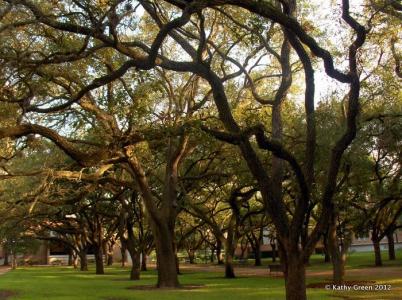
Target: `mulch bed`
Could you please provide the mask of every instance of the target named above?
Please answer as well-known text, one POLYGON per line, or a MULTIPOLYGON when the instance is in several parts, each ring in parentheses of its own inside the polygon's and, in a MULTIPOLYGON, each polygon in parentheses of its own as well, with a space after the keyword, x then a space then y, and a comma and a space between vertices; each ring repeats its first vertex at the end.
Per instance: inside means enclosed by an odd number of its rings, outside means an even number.
POLYGON ((16 295, 16 292, 8 290, 0 290, 0 300, 4 300, 8 299, 8 298, 13 296, 16 295))
POLYGON ((151 291, 160 290, 192 290, 201 288, 205 286, 200 284, 201 285, 196 284, 190 285, 191 284, 187 284, 185 285, 181 285, 180 287, 176 288, 158 288, 157 286, 153 285, 137 285, 129 287, 128 288, 128 289, 137 290, 147 290, 151 291))
MULTIPOLYGON (((373 284, 377 281, 367 280, 353 280, 349 281, 344 281, 344 283, 343 284, 348 286, 359 285, 366 285, 373 284)), ((327 281, 325 282, 321 282, 311 283, 307 285, 307 288, 316 288, 323 289, 329 284, 333 284, 333 282, 331 281, 327 281)))

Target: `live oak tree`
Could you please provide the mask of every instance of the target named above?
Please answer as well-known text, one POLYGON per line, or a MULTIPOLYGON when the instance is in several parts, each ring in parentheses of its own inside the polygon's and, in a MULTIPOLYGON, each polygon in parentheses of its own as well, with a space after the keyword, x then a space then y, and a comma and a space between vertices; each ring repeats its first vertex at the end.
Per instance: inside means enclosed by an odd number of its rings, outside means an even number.
MULTIPOLYGON (((360 101, 362 64, 366 38, 381 25, 373 21, 380 11, 398 17, 401 7, 393 4, 376 10, 377 1, 371 2, 365 15, 357 15, 347 0, 343 0, 340 8, 331 7, 336 17, 333 22, 341 21, 340 29, 345 50, 333 51, 328 32, 317 32, 320 16, 313 12, 311 16, 302 15, 306 10, 298 10, 303 1, 212 0, 120 1, 105 2, 2 0, 4 8, 1 14, 1 59, 8 78, 3 84, 2 102, 11 102, 20 107, 17 123, 0 128, 0 138, 17 138, 32 134, 40 135, 52 141, 81 166, 90 171, 87 177, 111 181, 118 185, 125 179, 141 194, 152 224, 158 259, 158 287, 178 287, 173 241, 175 221, 178 211, 180 167, 193 148, 188 119, 203 119, 196 113, 204 106, 215 109, 219 122, 205 121, 200 128, 217 139, 235 145, 246 163, 277 232, 285 271, 287 299, 305 299, 305 264, 328 225, 335 207, 334 199, 343 155, 356 136, 360 101), (321 63, 327 76, 341 87, 345 105, 345 117, 339 127, 343 131, 331 140, 323 180, 317 180, 315 153, 317 144, 314 83, 321 63), (283 116, 285 107, 292 97, 303 98, 304 126, 301 155, 296 155, 285 139, 283 116), (246 122, 235 112, 240 105, 253 109, 258 105, 270 110, 270 117, 246 122), (285 180, 295 182, 291 198, 284 191, 285 180), (152 173, 154 160, 160 163, 156 176, 152 173), (116 176, 115 169, 122 169, 124 176, 116 176), (163 140, 164 145, 152 145, 152 141, 163 140), (316 222, 312 224, 311 213, 316 213, 316 222), (301 92, 291 90, 298 83, 301 92), (60 124, 64 124, 63 130, 53 130, 60 124)), ((393 38, 393 56, 398 74, 399 58, 393 38)))

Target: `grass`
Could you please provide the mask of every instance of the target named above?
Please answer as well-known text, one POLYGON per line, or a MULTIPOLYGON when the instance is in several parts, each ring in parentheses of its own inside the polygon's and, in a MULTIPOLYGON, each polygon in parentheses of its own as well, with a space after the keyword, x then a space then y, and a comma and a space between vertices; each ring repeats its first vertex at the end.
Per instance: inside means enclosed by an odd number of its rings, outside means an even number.
MULTIPOLYGON (((199 288, 188 290, 136 290, 128 288, 137 285, 153 285, 156 281, 156 271, 148 271, 141 274, 141 280, 136 282, 128 281, 128 270, 115 266, 106 269, 106 275, 94 275, 92 270, 88 272, 81 272, 68 267, 34 267, 20 268, 0 276, 0 291, 5 290, 17 292, 7 300, 35 300, 39 299, 60 300, 100 300, 174 300, 178 299, 205 300, 223 300, 284 299, 285 295, 283 278, 277 277, 242 277, 232 280, 222 278, 222 272, 217 272, 215 267, 212 272, 189 271, 180 276, 180 282, 185 285, 203 285, 199 288)), ((335 292, 322 289, 308 289, 308 299, 357 299, 361 297, 367 299, 402 299, 402 267, 397 268, 383 268, 383 270, 392 270, 392 272, 383 274, 376 272, 368 276, 366 272, 355 274, 356 270, 346 279, 353 280, 377 280, 385 283, 392 284, 392 291, 372 292, 335 292)), ((372 265, 371 255, 367 253, 355 253, 350 256, 348 264, 348 270, 363 268, 363 266, 372 265)), ((321 264, 322 258, 318 256, 312 257, 310 270, 330 270, 330 264, 321 264)), ((328 274, 322 275, 308 277, 308 283, 315 282, 321 282, 330 277, 328 274)), ((391 264, 400 265, 400 261, 391 264)), ((402 256, 402 252, 398 252, 399 257, 402 256)))
MULTIPOLYGON (((375 258, 374 256, 374 252, 353 252, 348 254, 346 264, 346 270, 353 269, 357 269, 370 267, 374 267, 375 258)), ((324 255, 312 255, 310 259, 310 265, 307 269, 314 270, 324 270, 332 267, 330 263, 323 263, 324 255)), ((391 267, 394 266, 401 266, 402 249, 398 249, 396 252, 396 260, 391 261, 387 259, 387 255, 388 255, 386 251, 382 251, 382 255, 383 265, 391 267)))

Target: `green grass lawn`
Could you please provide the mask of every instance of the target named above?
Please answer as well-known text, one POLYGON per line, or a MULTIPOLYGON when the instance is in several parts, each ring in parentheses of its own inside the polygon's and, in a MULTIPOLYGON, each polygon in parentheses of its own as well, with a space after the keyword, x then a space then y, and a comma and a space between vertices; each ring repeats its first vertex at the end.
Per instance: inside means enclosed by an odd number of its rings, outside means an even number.
MULTIPOLYGON (((128 289, 136 285, 153 285, 156 281, 156 271, 148 271, 141 274, 141 280, 136 282, 127 280, 129 270, 116 267, 106 268, 106 275, 93 275, 94 267, 88 272, 81 272, 68 267, 34 267, 20 268, 0 276, 0 291, 8 290, 15 291, 15 295, 6 299, 36 300, 40 299, 59 300, 93 300, 97 299, 112 300, 140 300, 144 299, 151 300, 173 300, 180 299, 205 300, 270 299, 284 299, 284 279, 277 277, 255 277, 231 279, 232 280, 222 278, 222 272, 187 272, 180 276, 180 283, 185 284, 202 286, 191 290, 142 290, 128 289)), ((364 292, 346 293, 327 291, 323 289, 308 289, 308 299, 357 299, 361 297, 367 299, 391 299, 402 299, 402 274, 381 275, 381 279, 371 273, 369 277, 364 273, 349 279, 357 280, 380 280, 393 285, 393 291, 370 293, 364 292), (352 294, 354 298, 349 298, 352 294), (395 298, 386 298, 390 296, 395 298)), ((351 254, 348 269, 372 264, 369 254, 356 254, 351 254)), ((319 257, 314 256, 310 269, 325 270, 330 270, 330 264, 320 264, 319 257)), ((321 282, 328 279, 328 275, 308 277, 308 282, 321 282)), ((392 264, 402 265, 400 260, 392 264)), ((391 268, 395 270, 402 270, 402 268, 391 268)), ((400 259, 402 253, 398 252, 400 259)))

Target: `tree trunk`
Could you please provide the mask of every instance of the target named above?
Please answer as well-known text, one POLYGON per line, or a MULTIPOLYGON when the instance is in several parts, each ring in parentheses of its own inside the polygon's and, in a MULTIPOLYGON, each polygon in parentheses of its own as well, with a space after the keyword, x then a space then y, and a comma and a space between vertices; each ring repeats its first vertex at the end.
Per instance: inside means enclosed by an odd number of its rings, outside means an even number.
POLYGON ((222 257, 222 242, 219 240, 218 239, 216 246, 216 253, 218 264, 219 265, 224 264, 222 257))
POLYGON ((72 266, 73 264, 73 257, 72 250, 70 250, 68 254, 68 266, 72 266))
POLYGON ((297 253, 291 252, 287 254, 285 272, 286 300, 306 300, 305 270, 305 267, 303 259, 299 258, 297 253))
POLYGON ((130 273, 130 280, 140 280, 140 256, 138 252, 132 254, 130 253, 132 261, 132 265, 130 273))
POLYGON ((393 233, 389 233, 388 235, 387 233, 388 247, 388 252, 389 260, 395 260, 396 258, 395 252, 394 237, 393 233))
POLYGON ((88 266, 87 253, 86 249, 82 250, 78 253, 80 260, 80 270, 83 271, 88 271, 88 266))
POLYGON ((235 275, 233 265, 233 258, 235 250, 234 245, 233 247, 232 243, 226 242, 225 245, 225 278, 235 278, 235 275))
POLYGON ((77 269, 78 265, 78 259, 76 251, 73 250, 72 255, 72 261, 74 269, 77 269))
POLYGON ((187 251, 188 253, 189 263, 191 264, 195 264, 195 251, 192 249, 191 249, 187 251))
POLYGON ((375 257, 375 266, 382 266, 381 250, 380 247, 380 240, 378 239, 373 238, 372 240, 373 242, 375 257))
POLYGON ((114 261, 113 255, 114 249, 114 241, 110 242, 109 241, 106 245, 107 249, 107 257, 106 262, 107 266, 112 266, 114 261))
POLYGON ((214 263, 214 251, 215 249, 211 247, 210 249, 211 251, 210 259, 210 263, 214 263))
POLYGON ((344 254, 340 254, 342 255, 337 256, 332 259, 333 269, 333 279, 334 283, 339 285, 343 284, 344 280, 345 273, 345 269, 346 255, 344 254))
POLYGON ((132 263, 130 274, 130 280, 139 280, 140 278, 140 258, 139 251, 137 250, 133 232, 131 226, 128 226, 128 238, 126 241, 126 247, 130 255, 132 263))
POLYGON ((103 250, 101 245, 96 245, 95 248, 95 254, 94 252, 95 260, 96 270, 96 274, 101 275, 105 274, 104 270, 103 255, 103 250))
POLYGON ((114 259, 113 258, 113 254, 109 254, 108 252, 107 259, 107 266, 112 266, 113 264, 114 259))
POLYGON ((330 262, 330 256, 328 252, 325 252, 324 255, 324 262, 326 263, 330 262))
POLYGON ((346 255, 343 254, 340 248, 338 241, 336 222, 336 216, 334 213, 330 221, 328 232, 328 248, 331 258, 333 269, 333 279, 334 283, 339 285, 343 284, 344 280, 345 268, 345 263, 346 255))
POLYGON ((9 254, 7 250, 8 249, 5 249, 4 256, 3 266, 9 266, 9 254))
POLYGON ((122 246, 120 249, 121 253, 121 267, 125 267, 127 260, 126 249, 127 248, 122 246))
POLYGON ((176 272, 179 276, 180 275, 182 274, 180 270, 179 258, 178 257, 176 250, 175 253, 175 258, 176 268, 176 272))
POLYGON ((154 224, 155 240, 157 259, 158 274, 157 287, 162 288, 176 288, 180 286, 179 284, 177 270, 176 255, 173 243, 174 240, 173 235, 173 230, 170 230, 168 224, 162 222, 159 224, 154 224))
POLYGON ((12 262, 11 266, 13 270, 17 268, 17 256, 15 252, 13 250, 12 252, 12 262))
POLYGON ((271 243, 272 255, 272 262, 276 262, 277 253, 276 248, 276 243, 271 243))
POLYGON ((254 266, 260 266, 262 265, 261 258, 261 250, 260 241, 256 241, 254 250, 255 262, 254 266))
POLYGON ((325 237, 324 235, 323 242, 324 246, 323 247, 324 257, 324 261, 325 263, 330 262, 330 256, 328 246, 328 236, 327 238, 328 232, 325 237))
POLYGON ((143 251, 142 254, 141 267, 141 271, 147 271, 147 255, 145 251, 143 251))

